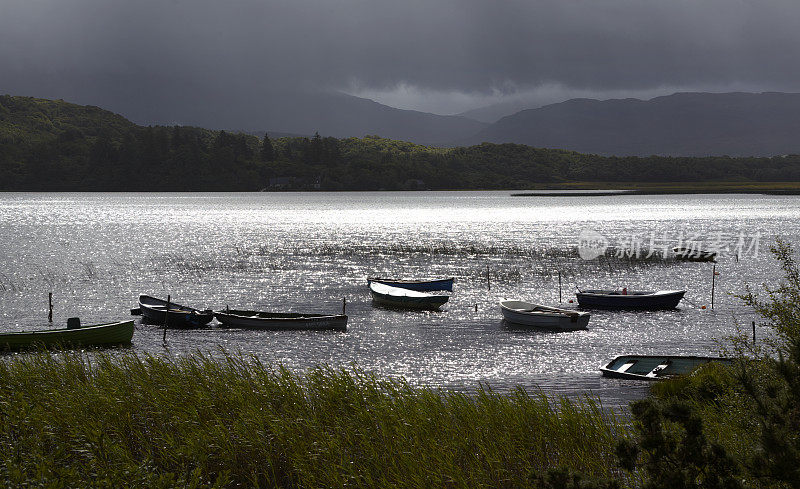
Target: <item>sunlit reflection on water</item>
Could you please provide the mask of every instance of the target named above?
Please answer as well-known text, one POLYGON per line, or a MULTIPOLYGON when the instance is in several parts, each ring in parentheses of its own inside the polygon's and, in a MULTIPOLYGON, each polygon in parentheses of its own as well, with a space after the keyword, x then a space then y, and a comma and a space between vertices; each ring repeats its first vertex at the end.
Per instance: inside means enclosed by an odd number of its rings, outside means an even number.
MULTIPOLYGON (((212 329, 167 332, 169 354, 225 350, 250 354, 300 370, 319 364, 346 367, 357 366, 383 375, 404 376, 412 384, 471 390, 480 383, 501 391, 518 385, 557 394, 591 393, 612 406, 643 395, 647 386, 600 378, 597 367, 618 353, 713 354, 739 324, 749 324, 753 315, 733 296, 747 285, 774 281, 780 276, 766 249, 780 235, 796 243, 800 226, 800 202, 793 197, 716 195, 712 196, 511 197, 507 192, 400 192, 396 193, 128 194, 2 194, 0 200, 0 328, 5 331, 41 327, 47 313, 47 293, 53 291, 56 322, 79 315, 85 324, 126 317, 139 292, 165 297, 200 308, 238 307, 280 311, 339 312, 345 297, 350 321, 347 333, 269 332, 212 329), (514 327, 503 322, 496 302, 507 297, 558 304, 558 275, 562 277, 562 303, 568 308, 576 286, 641 289, 682 288, 689 290, 679 310, 652 312, 594 311, 587 332, 553 333, 514 327), (618 245, 633 236, 656 236, 674 240, 690 235, 736 237, 759 237, 760 249, 752 248, 738 261, 728 254, 718 262, 714 310, 710 309, 711 265, 653 258, 645 260, 607 257, 584 262, 576 251, 580 232, 591 228, 618 245), (366 285, 367 275, 419 277, 456 276, 456 291, 442 312, 405 312, 372 307, 366 285)), ((161 354, 166 352, 159 327, 137 324, 133 349, 161 354)))

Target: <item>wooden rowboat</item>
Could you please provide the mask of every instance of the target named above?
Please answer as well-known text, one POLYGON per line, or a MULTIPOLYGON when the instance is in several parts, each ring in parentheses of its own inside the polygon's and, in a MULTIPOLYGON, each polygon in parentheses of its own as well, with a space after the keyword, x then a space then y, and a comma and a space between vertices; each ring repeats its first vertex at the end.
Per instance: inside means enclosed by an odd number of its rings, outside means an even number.
POLYGON ((715 262, 716 260, 717 253, 692 248, 682 247, 675 247, 673 249, 676 259, 685 261, 704 262, 715 262))
POLYGON ((586 329, 590 318, 590 313, 552 307, 516 300, 500 301, 501 311, 506 321, 515 324, 564 331, 570 331, 586 329))
POLYGON ((600 367, 603 376, 615 378, 634 380, 657 380, 676 375, 680 375, 689 373, 699 366, 711 362, 718 362, 726 364, 732 363, 732 359, 716 357, 692 356, 681 356, 677 355, 669 356, 625 355, 616 357, 607 364, 600 367))
POLYGON ((452 292, 453 286, 454 278, 437 279, 427 280, 417 280, 387 279, 375 277, 373 278, 368 278, 368 283, 374 282, 394 287, 404 288, 406 289, 424 292, 429 291, 448 291, 452 292))
POLYGON ((436 310, 449 300, 449 295, 440 295, 416 291, 403 288, 395 287, 372 281, 369 285, 373 303, 384 306, 398 308, 429 310, 436 310))
POLYGON ((616 309, 672 309, 676 307, 687 291, 683 290, 637 291, 624 290, 583 290, 575 293, 580 307, 616 309))
POLYGON ((146 322, 152 324, 161 325, 165 324, 169 327, 177 327, 194 328, 203 326, 210 322, 214 317, 212 311, 200 311, 193 308, 169 302, 169 311, 166 311, 167 301, 142 294, 139 297, 139 302, 141 313, 146 322))
POLYGON ((25 331, 5 333, 0 333, 0 349, 7 350, 20 350, 41 347, 51 347, 56 346, 73 347, 127 345, 131 343, 134 330, 134 321, 126 321, 98 324, 94 325, 35 331, 25 331))
POLYGON ((346 331, 348 316, 342 315, 307 314, 293 313, 280 313, 224 309, 226 310, 214 311, 214 315, 223 326, 232 327, 272 330, 331 330, 346 331))

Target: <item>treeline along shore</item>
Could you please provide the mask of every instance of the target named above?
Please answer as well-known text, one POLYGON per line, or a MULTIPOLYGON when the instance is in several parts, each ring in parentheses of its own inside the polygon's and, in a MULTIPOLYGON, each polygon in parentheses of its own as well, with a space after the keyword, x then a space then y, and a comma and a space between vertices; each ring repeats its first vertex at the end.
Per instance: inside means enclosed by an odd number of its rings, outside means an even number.
POLYGON ((141 126, 103 109, 58 101, 3 95, 0 102, 0 191, 232 191, 287 190, 452 190, 566 188, 579 184, 581 188, 668 184, 671 188, 700 184, 734 191, 745 190, 797 188, 800 181, 800 154, 769 157, 609 157, 513 144, 483 144, 466 147, 437 148, 372 136, 341 139, 319 136, 274 138, 180 126, 141 126))

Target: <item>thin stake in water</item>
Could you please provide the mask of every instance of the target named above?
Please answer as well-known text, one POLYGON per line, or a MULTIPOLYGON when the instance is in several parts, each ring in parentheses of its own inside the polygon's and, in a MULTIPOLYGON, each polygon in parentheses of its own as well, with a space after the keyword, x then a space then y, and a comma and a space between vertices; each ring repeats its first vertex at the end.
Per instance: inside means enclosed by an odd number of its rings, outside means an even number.
POLYGON ((561 272, 559 269, 558 273, 559 293, 559 303, 562 303, 562 283, 561 272))
POLYGON ((167 324, 169 311, 170 307, 171 297, 172 296, 168 295, 165 312, 163 324, 163 334, 162 341, 165 342, 166 340, 167 324))
POLYGON ((52 299, 52 292, 49 292, 48 295, 49 306, 48 321, 50 323, 52 323, 53 310, 52 299))
POLYGON ((716 271, 716 265, 713 265, 712 274, 712 281, 711 302, 711 309, 715 308, 714 307, 715 284, 715 278, 717 274, 716 271))

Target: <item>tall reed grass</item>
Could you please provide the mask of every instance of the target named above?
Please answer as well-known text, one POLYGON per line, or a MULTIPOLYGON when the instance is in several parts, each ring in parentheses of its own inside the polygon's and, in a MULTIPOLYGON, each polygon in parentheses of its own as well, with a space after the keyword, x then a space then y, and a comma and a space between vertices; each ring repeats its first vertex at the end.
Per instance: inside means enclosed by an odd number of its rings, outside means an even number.
POLYGON ((41 353, 11 357, 0 362, 0 472, 3 485, 106 486, 174 487, 523 487, 531 485, 531 477, 555 467, 568 468, 593 477, 620 478, 613 450, 618 439, 629 435, 625 418, 602 409, 596 400, 553 400, 540 393, 530 394, 521 389, 502 394, 483 388, 468 394, 409 386, 404 380, 379 378, 356 368, 348 370, 319 367, 302 375, 243 356, 197 354, 174 358, 131 353, 115 354, 41 353))
MULTIPOLYGON (((182 275, 200 277, 211 272, 272 272, 284 270, 296 270, 299 263, 307 263, 308 259, 318 260, 333 259, 338 267, 345 259, 376 274, 374 267, 376 263, 393 268, 406 257, 412 257, 413 262, 418 264, 428 260, 435 260, 437 264, 445 263, 447 259, 454 260, 449 268, 476 265, 471 270, 480 276, 485 276, 485 264, 492 264, 492 274, 503 273, 511 262, 538 276, 556 274, 559 269, 565 274, 578 275, 597 270, 619 272, 654 267, 668 268, 677 264, 674 258, 645 248, 637 255, 628 250, 608 249, 605 254, 593 260, 579 260, 577 247, 555 247, 541 248, 524 246, 460 245, 449 243, 435 243, 414 245, 404 244, 335 244, 324 243, 308 245, 284 245, 279 248, 269 249, 264 245, 252 246, 234 246, 234 252, 212 255, 183 254, 172 252, 157 256, 147 266, 162 273, 176 272, 182 275), (509 262, 498 267, 494 266, 504 261, 509 262)), ((519 277, 512 276, 510 282, 518 281, 519 277)))

